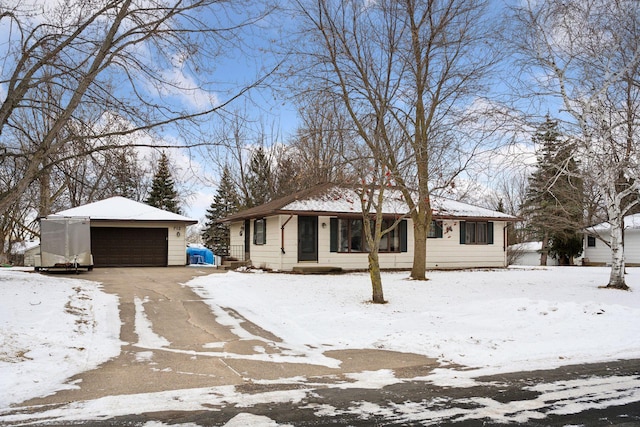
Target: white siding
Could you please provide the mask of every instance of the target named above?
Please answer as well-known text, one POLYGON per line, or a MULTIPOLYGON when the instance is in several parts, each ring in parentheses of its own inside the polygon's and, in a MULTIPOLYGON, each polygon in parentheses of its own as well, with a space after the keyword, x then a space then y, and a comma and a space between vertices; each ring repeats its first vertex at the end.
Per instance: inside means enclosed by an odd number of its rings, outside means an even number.
POLYGON ((281 235, 281 224, 282 216, 266 217, 266 244, 254 244, 254 222, 252 219, 250 226, 251 231, 250 238, 250 252, 252 264, 256 267, 263 268, 279 269, 279 266, 282 262, 280 237, 281 235))
POLYGON ((640 229, 629 229, 625 231, 624 239, 625 249, 624 247, 625 256, 625 260, 627 264, 640 264, 640 229))
POLYGON ((168 226, 168 266, 177 266, 186 265, 186 225, 173 223, 174 224, 168 226))
POLYGON ((249 231, 244 230, 243 221, 231 223, 230 226, 230 255, 234 256, 240 259, 244 256, 242 252, 244 252, 244 233, 249 231))
POLYGON ((443 237, 427 239, 427 268, 459 268, 482 267, 506 267, 506 254, 504 246, 504 230, 507 223, 500 221, 495 221, 493 226, 494 234, 493 244, 460 244, 460 221, 454 220, 443 220, 443 237))
POLYGON ((33 248, 32 248, 25 251, 24 256, 24 266, 28 266, 30 267, 35 266, 36 256, 40 256, 40 247, 38 246, 33 248))
MULTIPOLYGON (((625 262, 628 264, 640 264, 640 229, 627 229, 624 233, 624 246, 625 262)), ((611 253, 610 248, 606 243, 599 239, 596 239, 596 247, 587 247, 587 239, 585 236, 584 243, 584 255, 585 261, 592 263, 603 263, 607 265, 611 265, 611 253)), ((608 241, 610 240, 610 235, 608 232, 601 234, 601 237, 608 241)))
MULTIPOLYGON (((298 231, 297 216, 281 215, 267 218, 267 237, 265 245, 254 245, 253 240, 253 219, 249 230, 243 230, 243 236, 239 236, 243 222, 231 223, 231 246, 244 245, 244 233, 250 232, 250 251, 252 264, 256 267, 285 271, 290 271, 296 266, 310 265, 340 267, 346 270, 368 269, 368 253, 344 253, 330 252, 330 216, 318 216, 318 262, 298 262, 298 249, 297 245, 298 231)), ((504 231, 506 223, 502 221, 494 221, 494 243, 489 245, 461 245, 459 238, 459 221, 443 221, 443 238, 427 239, 427 268, 443 268, 506 267, 506 254, 504 248, 504 231)), ((379 254, 381 269, 411 269, 413 261, 413 228, 411 220, 407 220, 407 246, 408 252, 379 254)))
MULTIPOLYGON (((541 254, 537 252, 522 252, 518 257, 513 263, 512 265, 531 266, 539 266, 540 262, 541 254)), ((558 260, 548 255, 547 260, 547 266, 558 266, 558 260)))

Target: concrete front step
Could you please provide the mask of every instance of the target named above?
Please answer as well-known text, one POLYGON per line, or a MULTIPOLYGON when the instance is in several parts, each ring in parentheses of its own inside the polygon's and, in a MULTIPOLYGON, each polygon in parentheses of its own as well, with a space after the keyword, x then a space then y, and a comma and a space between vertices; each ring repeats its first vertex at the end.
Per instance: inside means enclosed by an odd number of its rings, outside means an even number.
POLYGON ((296 266, 291 270, 295 273, 304 274, 333 274, 342 273, 343 271, 341 267, 331 266, 324 266, 311 265, 307 266, 296 266))

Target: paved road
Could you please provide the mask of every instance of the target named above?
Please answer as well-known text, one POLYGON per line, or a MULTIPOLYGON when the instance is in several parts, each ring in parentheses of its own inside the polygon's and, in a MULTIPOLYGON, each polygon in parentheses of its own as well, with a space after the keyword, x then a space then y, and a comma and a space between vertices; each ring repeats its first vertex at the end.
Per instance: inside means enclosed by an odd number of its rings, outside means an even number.
MULTIPOLYGON (((438 365, 434 360, 419 355, 373 350, 332 351, 325 354, 342 362, 338 369, 311 363, 299 356, 276 336, 243 318, 231 309, 222 307, 225 313, 241 321, 242 332, 219 323, 207 304, 189 288, 181 285, 195 276, 214 272, 190 268, 97 269, 81 278, 103 282, 106 292, 117 294, 120 299, 122 353, 96 369, 70 379, 79 387, 25 402, 14 409, 15 419, 30 418, 37 424, 140 425, 153 420, 167 424, 192 423, 199 425, 267 425, 267 421, 293 425, 442 425, 454 423, 465 426, 490 425, 500 420, 530 425, 640 425, 640 360, 562 368, 557 370, 519 373, 479 379, 472 387, 439 387, 430 382, 414 380, 429 375, 438 365), (360 387, 357 378, 388 370, 396 380, 388 384, 383 377, 378 387, 360 387), (142 335, 150 333, 167 341, 162 345, 155 345, 142 335), (137 402, 133 411, 121 411, 124 402, 137 402), (155 396, 156 405, 149 404, 147 396, 155 396), (158 399, 166 399, 166 405, 157 405, 158 399)), ((0 420, 11 420, 11 414, 2 414, 0 420)))
MULTIPOLYGON (((588 386, 555 396, 548 400, 541 399, 544 393, 530 390, 532 386, 560 382, 567 384, 595 377, 609 379, 613 382, 629 376, 640 378, 640 359, 610 363, 571 366, 553 370, 515 373, 494 377, 482 378, 478 386, 457 388, 439 387, 420 381, 411 381, 374 390, 324 388, 308 393, 308 398, 297 404, 259 404, 249 408, 229 406, 210 411, 176 412, 157 413, 113 419, 99 425, 107 426, 121 423, 125 425, 141 424, 153 420, 169 424, 192 423, 202 426, 222 426, 235 420, 242 426, 261 416, 266 425, 323 426, 327 425, 346 426, 396 426, 429 425, 465 427, 516 425, 537 427, 546 426, 597 426, 640 427, 640 397, 626 404, 609 406, 606 402, 608 392, 598 392, 588 386), (576 404, 585 407, 574 412, 576 404), (254 414, 252 418, 243 418, 247 413, 254 414), (275 424, 267 424, 266 420, 272 420, 275 424)), ((634 392, 619 385, 620 393, 634 392)))

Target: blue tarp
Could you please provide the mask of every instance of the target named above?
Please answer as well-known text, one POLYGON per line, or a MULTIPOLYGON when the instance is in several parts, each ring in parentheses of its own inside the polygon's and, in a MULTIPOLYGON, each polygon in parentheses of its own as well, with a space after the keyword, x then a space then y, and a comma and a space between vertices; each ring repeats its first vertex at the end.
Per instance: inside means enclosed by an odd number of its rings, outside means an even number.
POLYGON ((196 247, 188 246, 186 252, 187 250, 187 259, 189 264, 201 264, 214 265, 215 262, 213 253, 211 250, 204 247, 196 247))

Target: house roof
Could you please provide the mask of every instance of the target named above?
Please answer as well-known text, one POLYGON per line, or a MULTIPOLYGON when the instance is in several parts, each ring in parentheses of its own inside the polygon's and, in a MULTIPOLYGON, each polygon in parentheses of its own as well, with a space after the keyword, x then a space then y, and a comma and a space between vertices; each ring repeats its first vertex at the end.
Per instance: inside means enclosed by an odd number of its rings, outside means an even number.
POLYGON ((538 252, 542 250, 542 242, 540 241, 531 241, 533 242, 529 242, 517 243, 509 246, 509 248, 515 250, 525 252, 538 252))
POLYGON ((92 220, 133 221, 152 221, 179 222, 195 224, 199 221, 190 218, 122 197, 117 196, 58 212, 52 216, 88 217, 92 220))
POLYGON ((17 255, 24 254, 28 251, 34 248, 38 248, 40 244, 40 239, 35 239, 37 240, 32 240, 12 243, 14 244, 10 247, 10 252, 17 255))
MULTIPOLYGON (((326 215, 353 214, 361 214, 362 210, 359 196, 354 189, 338 186, 334 184, 324 184, 317 186, 232 215, 224 219, 225 222, 282 214, 322 214, 326 215)), ((431 196, 431 203, 434 219, 472 219, 499 219, 509 221, 518 220, 514 216, 484 208, 436 196, 431 196)), ((386 189, 383 207, 383 214, 390 215, 403 216, 409 213, 409 209, 400 191, 396 189, 386 189)))
MULTIPOLYGON (((624 217, 624 229, 640 229, 640 213, 636 213, 638 214, 628 215, 624 217)), ((610 222, 602 222, 604 223, 597 224, 587 228, 588 231, 595 232, 609 231, 611 227, 610 222)))

